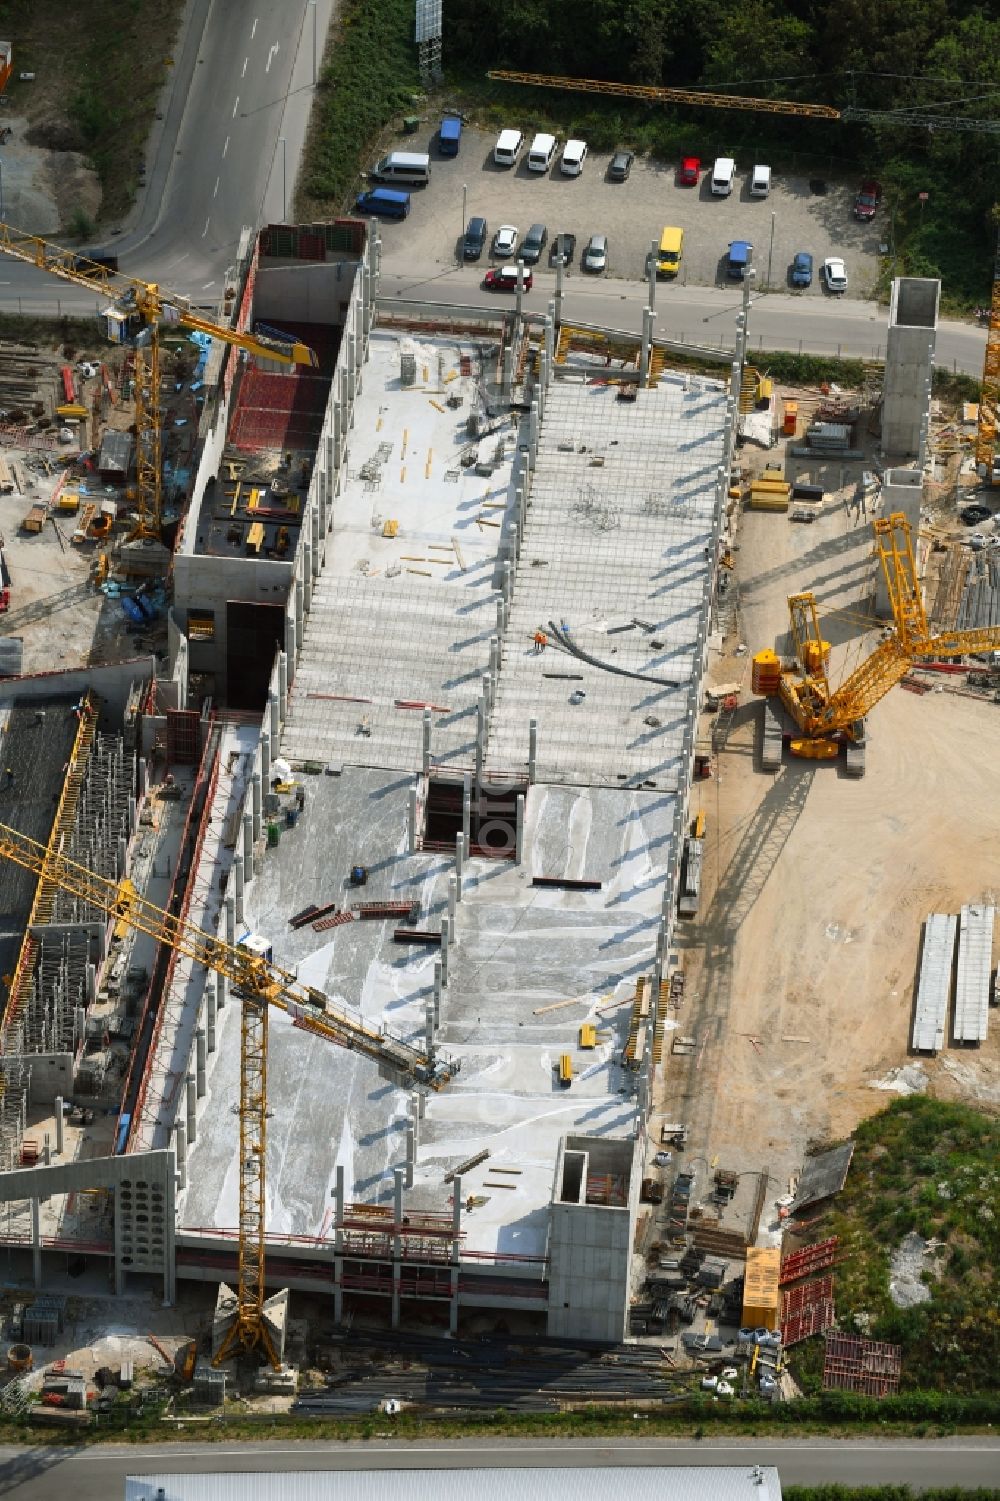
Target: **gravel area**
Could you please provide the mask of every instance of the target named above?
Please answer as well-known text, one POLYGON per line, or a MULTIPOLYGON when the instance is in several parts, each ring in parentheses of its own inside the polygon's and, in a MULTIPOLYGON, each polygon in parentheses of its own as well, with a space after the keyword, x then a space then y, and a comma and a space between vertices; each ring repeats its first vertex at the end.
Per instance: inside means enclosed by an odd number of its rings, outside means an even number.
MULTIPOLYGON (((454 265, 465 220, 474 213, 486 217, 492 234, 503 223, 517 224, 522 236, 533 222, 545 222, 551 239, 562 230, 577 235, 577 256, 569 274, 579 276, 579 255, 591 234, 604 232, 609 238, 608 278, 643 279, 650 247, 667 224, 685 229, 684 257, 679 282, 700 286, 725 284, 725 256, 731 240, 746 239, 753 243, 760 286, 767 276, 773 216, 774 233, 770 283, 776 289, 788 288, 791 257, 799 250, 812 251, 816 272, 812 287, 801 296, 828 297, 818 275, 822 259, 833 254, 844 257, 851 298, 869 295, 877 276, 877 251, 886 223, 858 224, 850 214, 856 183, 825 183, 774 174, 768 198, 750 199, 749 182, 753 161, 738 161, 735 187, 729 198, 712 198, 709 180, 711 163, 707 163, 698 188, 678 187, 675 166, 637 158, 626 183, 612 183, 606 178, 610 154, 590 153, 579 178, 561 175, 557 157, 547 175, 529 173, 523 159, 515 169, 496 168, 491 157, 495 136, 465 128, 458 158, 438 158, 435 135, 401 138, 394 148, 431 152, 432 176, 429 187, 413 192, 410 217, 400 223, 387 222, 383 229, 384 263, 389 272, 454 265)), ((553 278, 545 256, 536 271, 553 278)), ((493 260, 484 254, 483 269, 493 260)))

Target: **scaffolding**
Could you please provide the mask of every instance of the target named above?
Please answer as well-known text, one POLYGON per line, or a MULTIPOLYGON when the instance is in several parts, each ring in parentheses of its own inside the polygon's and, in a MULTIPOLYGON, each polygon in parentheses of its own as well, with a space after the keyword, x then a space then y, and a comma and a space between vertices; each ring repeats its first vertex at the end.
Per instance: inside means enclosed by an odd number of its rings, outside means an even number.
MULTIPOLYGON (((124 865, 128 842, 134 827, 134 756, 126 753, 124 741, 119 735, 98 735, 93 746, 78 802, 77 815, 70 835, 61 852, 67 857, 106 879, 115 880, 124 875, 124 865)), ((105 914, 65 891, 54 891, 51 920, 59 923, 106 922, 105 914)))

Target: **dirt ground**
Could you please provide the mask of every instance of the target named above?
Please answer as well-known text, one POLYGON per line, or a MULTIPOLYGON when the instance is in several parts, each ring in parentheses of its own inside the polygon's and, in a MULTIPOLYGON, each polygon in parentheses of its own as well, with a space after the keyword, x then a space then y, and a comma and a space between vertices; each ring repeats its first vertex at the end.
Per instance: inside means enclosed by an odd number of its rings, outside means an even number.
POLYGON ((664 1114, 691 1127, 687 1161, 770 1174, 769 1202, 784 1194, 809 1145, 842 1136, 886 1102, 885 1089, 921 1088, 993 1107, 1000 1105, 1000 1023, 982 1050, 949 1048, 936 1059, 907 1059, 923 919, 932 911, 957 911, 964 902, 997 896, 1000 817, 993 767, 1000 744, 1000 706, 939 690, 919 697, 896 688, 870 715, 866 775, 860 782, 846 779, 839 764, 786 761, 773 777, 754 766, 759 706, 749 693, 749 655, 767 644, 786 648, 787 593, 811 587, 820 600, 825 632, 834 643, 833 683, 874 647, 869 600, 874 573, 871 528, 853 509, 854 483, 863 465, 834 466, 824 481, 833 492, 819 521, 799 526, 780 513, 743 512, 736 561, 744 653, 713 659, 713 681, 745 680, 736 719, 713 779, 700 784, 707 828, 702 904, 698 921, 675 930, 688 985, 679 1029, 698 1040, 692 1055, 668 1057, 664 1114))

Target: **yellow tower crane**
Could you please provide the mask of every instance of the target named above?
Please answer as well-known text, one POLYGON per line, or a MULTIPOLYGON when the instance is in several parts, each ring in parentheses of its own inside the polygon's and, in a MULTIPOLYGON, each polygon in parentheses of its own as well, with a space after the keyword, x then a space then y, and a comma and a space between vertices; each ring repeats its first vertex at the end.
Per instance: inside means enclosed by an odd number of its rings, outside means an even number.
POLYGON ((790 621, 796 660, 792 666, 784 665, 773 650, 766 649, 753 656, 752 691, 766 697, 777 696, 801 733, 789 743, 793 754, 812 759, 836 758, 842 743, 863 744, 865 715, 903 678, 913 663, 1000 648, 1000 626, 931 635, 917 577, 909 524, 903 512, 874 520, 876 549, 886 582, 893 622, 880 644, 835 691, 831 690, 827 669, 831 645, 822 638, 815 595, 806 591, 789 597, 790 621))
POLYGON ((0 251, 71 283, 107 296, 109 305, 101 312, 105 332, 110 341, 135 347, 136 479, 137 520, 130 539, 160 539, 163 511, 162 484, 162 424, 160 404, 159 326, 162 321, 210 336, 262 358, 285 364, 318 365, 316 353, 294 338, 271 334, 248 334, 211 320, 194 311, 187 300, 165 291, 158 285, 132 277, 0 222, 0 251))
POLYGON ((940 131, 1000 134, 1000 119, 988 119, 935 113, 932 109, 879 111, 850 106, 841 109, 831 106, 806 102, 770 99, 672 87, 638 85, 504 70, 488 70, 487 75, 491 80, 576 92, 595 93, 634 99, 650 103, 675 104, 743 111, 751 111, 843 122, 868 122, 903 128, 925 128, 940 131))
POLYGON ((0 823, 0 855, 104 913, 112 922, 125 924, 228 979, 241 1003, 238 1290, 237 1317, 216 1357, 216 1365, 236 1352, 263 1355, 276 1368, 278 1357, 264 1319, 265 1281, 265 1219, 268 1021, 271 1009, 286 1013, 296 1027, 374 1060, 386 1075, 402 1084, 437 1090, 445 1086, 458 1070, 459 1063, 440 1052, 424 1052, 384 1027, 369 1024, 360 1013, 333 1001, 251 948, 226 943, 145 900, 126 878, 118 882, 106 879, 9 827, 0 823))

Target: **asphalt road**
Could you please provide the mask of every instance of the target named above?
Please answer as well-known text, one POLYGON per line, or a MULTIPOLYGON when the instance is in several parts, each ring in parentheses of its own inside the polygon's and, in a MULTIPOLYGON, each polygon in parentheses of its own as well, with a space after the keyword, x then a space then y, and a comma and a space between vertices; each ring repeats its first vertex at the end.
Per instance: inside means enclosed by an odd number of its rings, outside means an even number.
POLYGON ((947 1486, 966 1488, 995 1487, 1000 1469, 1000 1439, 968 1438, 922 1442, 805 1440, 777 1443, 716 1440, 606 1443, 581 1439, 571 1442, 513 1441, 483 1445, 476 1441, 398 1445, 375 1441, 359 1444, 286 1443, 280 1440, 257 1444, 158 1444, 77 1449, 0 1447, 0 1493, 10 1501, 63 1501, 68 1492, 77 1501, 111 1501, 122 1495, 125 1474, 318 1470, 537 1467, 597 1468, 610 1466, 777 1465, 783 1485, 834 1483, 853 1485, 909 1484, 916 1489, 947 1486))
MULTIPOLYGON (((321 54, 334 0, 284 0, 279 6, 262 0, 189 0, 175 53, 171 79, 162 101, 163 119, 155 126, 147 156, 148 183, 136 210, 120 236, 109 236, 102 247, 119 255, 121 269, 203 302, 217 302, 225 269, 234 262, 242 227, 285 218, 313 98, 313 42, 321 54)), ((0 307, 35 313, 85 313, 97 306, 94 296, 13 260, 4 259, 0 307)))

